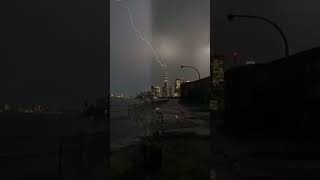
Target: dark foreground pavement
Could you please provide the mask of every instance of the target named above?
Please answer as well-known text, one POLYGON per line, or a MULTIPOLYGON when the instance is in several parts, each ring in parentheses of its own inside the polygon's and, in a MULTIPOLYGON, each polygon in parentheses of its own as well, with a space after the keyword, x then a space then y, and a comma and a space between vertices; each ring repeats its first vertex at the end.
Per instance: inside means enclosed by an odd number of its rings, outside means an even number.
MULTIPOLYGON (((194 106, 181 105, 177 100, 171 100, 160 107, 160 111, 163 113, 165 129, 161 139, 158 143, 161 147, 162 159, 161 157, 162 167, 150 179, 164 179, 168 180, 172 179, 176 180, 181 179, 210 179, 210 165, 212 165, 215 172, 212 177, 216 180, 240 180, 244 179, 271 180, 320 179, 320 149, 317 140, 300 140, 299 142, 295 140, 262 134, 258 135, 253 135, 243 136, 241 132, 233 133, 227 133, 222 130, 222 120, 215 119, 214 141, 210 143, 209 118, 209 113, 194 106), (210 153, 210 144, 213 143, 213 154, 210 153)), ((140 145, 133 145, 112 153, 111 161, 111 170, 113 179, 146 179, 145 167, 142 164, 143 157, 140 145)))
POLYGON ((141 145, 133 145, 119 150, 112 153, 111 158, 111 169, 112 179, 122 180, 131 179, 152 179, 156 180, 160 179, 167 180, 174 180, 209 179, 209 174, 210 170, 209 166, 210 160, 210 142, 209 137, 210 133, 209 129, 208 120, 209 112, 191 111, 190 108, 182 105, 176 100, 169 100, 169 101, 161 105, 159 110, 163 115, 163 124, 164 130, 160 139, 156 140, 156 142, 161 148, 161 167, 157 172, 152 175, 147 175, 145 166, 143 164, 143 155, 141 145))
POLYGON ((216 131, 214 155, 214 162, 217 175, 217 179, 258 179, 275 180, 286 179, 290 180, 301 179, 320 179, 320 165, 319 152, 320 148, 315 144, 311 143, 299 143, 283 138, 258 137, 254 136, 250 137, 230 136, 223 135, 216 131), (224 168, 225 165, 228 168, 224 168))
POLYGON ((284 136, 275 135, 269 132, 269 134, 265 133, 256 134, 244 133, 245 129, 235 132, 227 132, 222 130, 222 121, 216 121, 215 125, 213 162, 216 172, 216 179, 226 180, 233 179, 248 179, 283 180, 310 179, 320 179, 320 149, 319 142, 316 140, 296 138, 292 138, 284 136))
MULTIPOLYGON (((209 158, 210 154, 209 149, 209 139, 201 137, 201 138, 191 135, 188 137, 184 136, 171 136, 162 139, 162 167, 154 175, 150 175, 148 179, 161 180, 181 180, 204 179, 204 180, 209 179, 209 158)), ((139 146, 131 146, 117 152, 112 155, 111 162, 112 179, 123 180, 129 179, 138 180, 142 180, 147 179, 148 176, 146 170, 143 165, 143 156, 139 146)))

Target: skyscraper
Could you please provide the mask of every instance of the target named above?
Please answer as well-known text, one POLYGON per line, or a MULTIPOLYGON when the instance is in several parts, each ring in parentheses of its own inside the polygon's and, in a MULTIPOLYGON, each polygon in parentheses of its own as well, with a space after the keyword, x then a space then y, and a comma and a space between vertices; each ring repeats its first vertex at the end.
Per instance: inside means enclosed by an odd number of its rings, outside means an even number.
POLYGON ((212 89, 210 97, 210 109, 216 111, 223 111, 224 107, 224 62, 224 56, 222 55, 214 55, 213 59, 211 59, 210 66, 212 67, 210 67, 212 78, 212 89))
POLYGON ((213 67, 212 69, 213 71, 213 77, 214 85, 217 86, 221 86, 224 82, 224 56, 222 55, 215 55, 213 59, 213 65, 212 63, 213 67))
POLYGON ((158 97, 162 96, 161 95, 161 90, 160 86, 155 86, 155 95, 158 97))
POLYGON ((173 96, 175 97, 179 97, 180 95, 180 90, 181 80, 180 79, 176 79, 175 82, 174 88, 174 92, 173 96))
POLYGON ((162 95, 162 97, 168 97, 169 95, 169 79, 168 81, 169 77, 168 79, 168 74, 169 73, 165 72, 163 80, 162 95))
POLYGON ((151 86, 151 92, 153 97, 160 97, 161 95, 161 90, 160 86, 151 86))

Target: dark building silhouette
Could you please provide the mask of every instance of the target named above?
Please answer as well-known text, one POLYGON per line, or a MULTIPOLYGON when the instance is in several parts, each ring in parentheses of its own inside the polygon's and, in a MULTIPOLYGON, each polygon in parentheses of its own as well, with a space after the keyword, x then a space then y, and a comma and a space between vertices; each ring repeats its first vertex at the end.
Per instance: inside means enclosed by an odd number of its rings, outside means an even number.
POLYGON ((190 103, 203 104, 207 104, 209 103, 210 93, 210 77, 207 77, 196 81, 190 82, 186 82, 181 84, 180 89, 180 100, 184 103, 190 103))
POLYGON ((242 134, 246 133, 268 133, 276 135, 284 135, 292 137, 312 136, 317 130, 319 126, 319 114, 317 110, 319 106, 320 88, 320 61, 320 48, 316 48, 293 55, 288 58, 282 59, 263 64, 255 64, 234 68, 225 72, 225 112, 226 116, 225 123, 225 127, 230 127, 234 133, 238 129, 242 134))
MULTIPOLYGON (((180 90, 181 96, 180 98, 182 102, 187 103, 205 104, 209 104, 210 98, 210 77, 207 77, 196 81, 183 83, 180 86, 180 90)), ((214 54, 212 63, 213 67, 212 69, 214 78, 213 77, 213 82, 214 86, 213 89, 215 93, 215 98, 219 99, 223 98, 224 74, 224 56, 222 55, 215 55, 214 54)), ((222 102, 224 101, 220 101, 218 102, 222 102)))

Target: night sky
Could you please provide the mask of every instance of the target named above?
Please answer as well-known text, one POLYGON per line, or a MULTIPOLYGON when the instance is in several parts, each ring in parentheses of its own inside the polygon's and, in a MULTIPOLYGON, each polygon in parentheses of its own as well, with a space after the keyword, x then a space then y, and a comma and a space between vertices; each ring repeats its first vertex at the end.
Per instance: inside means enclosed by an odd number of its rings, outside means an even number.
POLYGON ((229 66, 231 63, 232 52, 235 51, 239 52, 242 62, 249 60, 254 60, 258 62, 265 62, 278 59, 284 56, 284 46, 280 35, 278 31, 270 25, 260 21, 251 19, 240 19, 233 22, 228 22, 225 16, 229 13, 245 14, 262 16, 274 21, 282 28, 287 37, 291 54, 312 48, 320 45, 320 34, 318 33, 320 29, 320 24, 318 20, 320 13, 318 9, 320 4, 319 1, 313 0, 302 1, 292 0, 271 0, 265 1, 243 0, 239 1, 231 0, 215 0, 213 6, 213 28, 213 36, 215 42, 212 42, 215 52, 223 54, 227 56, 226 64, 229 66))
POLYGON ((47 105, 50 107, 70 107, 74 105, 81 105, 84 96, 93 102, 94 98, 104 96, 106 91, 107 83, 106 32, 105 18, 106 16, 106 1, 98 1, 72 0, 42 0, 36 1, 14 0, 10 1, 1 2, 1 25, 0 32, 1 36, 0 79, 1 85, 0 104, 9 103, 20 104, 30 104, 34 103, 47 105))
MULTIPOLYGON (((1 2, 1 35, 0 80, 1 84, 0 103, 34 103, 64 106, 81 103, 84 96, 92 99, 104 95, 106 91, 107 71, 105 40, 108 32, 105 23, 105 1, 63 0, 45 0, 39 1, 12 0, 1 2)), ((291 54, 318 46, 320 42, 320 25, 318 21, 319 13, 318 8, 320 4, 315 0, 301 1, 291 0, 271 0, 267 1, 247 0, 211 0, 214 26, 213 33, 214 40, 212 50, 226 56, 226 65, 230 66, 232 52, 237 51, 240 55, 241 61, 252 60, 263 62, 277 59, 283 57, 285 51, 279 33, 269 25, 259 21, 242 19, 231 23, 227 21, 225 15, 229 13, 239 13, 263 16, 273 20, 279 24, 287 35, 291 54)), ((195 80, 197 76, 192 70, 180 70, 179 65, 193 65, 199 68, 203 77, 209 74, 209 57, 206 50, 209 43, 209 28, 210 0, 128 0, 137 25, 143 32, 146 38, 151 39, 161 58, 167 64, 171 83, 175 78, 184 76, 186 80, 195 80)), ((126 10, 111 3, 110 55, 111 59, 111 91, 133 95, 140 91, 149 89, 150 85, 159 83, 163 72, 155 62, 150 51, 139 39, 129 25, 129 21, 126 10)))
MULTIPOLYGON (((198 0, 152 0, 152 9, 145 8, 145 0, 129 1, 135 14, 135 21, 139 24, 143 24, 147 35, 151 34, 150 29, 152 29, 152 41, 163 60, 168 66, 168 71, 171 83, 177 77, 185 77, 186 80, 195 80, 197 77, 196 73, 191 70, 179 70, 181 64, 195 66, 200 70, 202 77, 208 76, 209 72, 209 58, 205 51, 207 43, 209 45, 209 35, 210 11, 209 4, 212 3, 213 33, 214 42, 211 42, 211 49, 214 53, 225 55, 226 59, 225 64, 226 68, 232 67, 232 52, 238 52, 240 64, 248 61, 265 62, 278 59, 284 57, 284 47, 280 34, 269 24, 255 20, 249 19, 240 19, 233 22, 228 22, 225 16, 229 13, 247 14, 261 16, 268 18, 276 22, 283 30, 286 33, 289 44, 290 52, 292 54, 318 46, 320 42, 320 25, 318 22, 319 12, 318 10, 319 2, 315 0, 309 0, 304 2, 292 0, 271 0, 267 1, 245 0, 198 0), (153 17, 146 17, 142 14, 150 14, 150 10, 153 17), (150 25, 150 19, 153 19, 150 25)), ((149 85, 149 79, 131 89, 132 80, 150 72, 151 84, 159 84, 163 73, 155 61, 151 61, 152 63, 151 70, 146 67, 148 63, 144 64, 143 68, 136 68, 134 71, 139 73, 130 73, 130 80, 124 81, 120 84, 110 83, 116 89, 127 89, 127 92, 134 92, 139 89, 142 89, 149 85)), ((122 32, 114 35, 128 44, 129 40, 131 47, 127 44, 127 48, 137 48, 138 38, 131 41, 134 35, 129 29, 116 29, 122 32), (126 42, 124 32, 131 37, 126 42)), ((128 24, 128 20, 120 14, 125 12, 117 12, 119 16, 113 16, 118 23, 128 24)), ((113 66, 114 73, 123 67, 113 66)), ((140 47, 142 51, 149 50, 144 47, 140 47)), ((117 28, 112 23, 111 27, 117 28)), ((123 57, 120 61, 125 62, 123 57)), ((129 55, 133 57, 135 53, 129 55)), ((151 58, 146 55, 146 59, 151 58)), ((133 67, 129 65, 129 70, 133 67)), ((125 76, 129 76, 127 72, 125 76)))
MULTIPOLYGON (((131 26, 128 11, 113 0, 111 0, 110 3, 110 66, 110 87, 111 93, 117 94, 122 93, 129 95, 134 95, 145 90, 149 90, 151 82, 150 75, 153 56, 150 50, 139 38, 131 26)), ((134 23, 139 28, 147 40, 152 40, 152 19, 151 4, 150 0, 130 0, 128 4, 132 11, 134 23)))
MULTIPOLYGON (((180 66, 183 65, 194 66, 199 70, 202 77, 206 77, 209 76, 210 46, 210 0, 203 0, 199 1, 193 0, 153 0, 153 41, 155 46, 163 60, 168 65, 169 84, 173 85, 175 79, 184 77, 187 80, 193 81, 198 79, 197 73, 191 69, 181 69, 180 66)), ((152 82, 155 84, 161 84, 163 73, 156 64, 153 64, 152 69, 152 82)))
MULTIPOLYGON (((180 78, 185 77, 186 80, 193 80, 197 79, 197 74, 189 69, 183 70, 179 69, 181 65, 189 65, 196 66, 200 70, 203 77, 209 75, 209 65, 210 23, 210 0, 204 0, 199 1, 193 0, 135 0, 127 1, 133 13, 136 26, 142 31, 146 38, 151 41, 162 62, 168 66, 169 82, 171 85, 176 78, 180 78)), ((164 72, 155 60, 149 47, 144 44, 130 26, 129 18, 126 9, 118 5, 115 1, 111 1, 111 43, 111 92, 133 95, 144 90, 149 90, 151 85, 160 85, 164 72)))

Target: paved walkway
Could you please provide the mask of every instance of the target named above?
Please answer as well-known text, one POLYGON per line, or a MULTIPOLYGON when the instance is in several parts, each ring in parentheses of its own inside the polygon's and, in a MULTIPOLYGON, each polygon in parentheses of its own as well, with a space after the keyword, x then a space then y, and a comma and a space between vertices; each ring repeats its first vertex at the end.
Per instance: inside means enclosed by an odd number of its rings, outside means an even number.
POLYGON ((243 177, 254 178, 268 177, 268 179, 305 179, 314 178, 318 179, 320 176, 320 164, 318 152, 309 152, 298 150, 295 144, 280 144, 276 143, 254 144, 255 143, 249 144, 232 143, 232 141, 224 141, 225 146, 224 150, 229 156, 233 161, 238 175, 243 177))
MULTIPOLYGON (((320 155, 318 155, 320 147, 312 143, 309 148, 306 144, 302 145, 295 142, 290 142, 286 139, 267 137, 261 137, 253 136, 244 138, 240 136, 227 136, 222 133, 221 129, 217 128, 215 134, 213 145, 214 150, 213 159, 215 174, 215 180, 233 180, 252 179, 277 180, 288 179, 292 180, 299 179, 320 179, 320 155)), ((165 133, 193 133, 208 136, 210 135, 209 120, 210 114, 207 112, 194 111, 184 105, 181 105, 178 100, 171 100, 161 106, 160 110, 164 115, 165 133)))
MULTIPOLYGON (((207 112, 198 112, 204 116, 195 115, 194 112, 189 110, 187 106, 181 105, 178 100, 171 99, 158 107, 160 113, 163 117, 163 125, 164 129, 162 138, 156 140, 157 144, 160 145, 162 153, 161 154, 161 167, 152 179, 156 180, 201 179, 209 179, 210 147, 210 141, 209 136, 210 134, 208 120, 200 118, 198 117, 208 117, 209 113, 207 112)), ((122 148, 118 151, 114 151, 111 157, 112 178, 122 180, 129 179, 145 179, 146 172, 143 166, 143 154, 141 151, 140 146, 130 146, 132 147, 122 148)), ((157 113, 155 113, 148 119, 153 118, 151 121, 157 120, 157 113)))
POLYGON ((216 129, 214 146, 215 150, 214 158, 214 162, 217 173, 217 179, 263 179, 277 180, 288 179, 292 180, 299 179, 319 179, 320 175, 320 163, 318 154, 319 150, 316 146, 310 147, 293 142, 289 143, 287 139, 260 137, 251 137, 241 138, 241 136, 235 137, 237 136, 230 137, 223 135, 219 129, 216 129))
POLYGON ((163 125, 164 133, 193 133, 197 135, 208 136, 210 136, 209 121, 206 120, 208 119, 202 119, 201 116, 203 117, 207 117, 209 116, 209 112, 197 112, 191 111, 185 106, 179 103, 179 100, 175 99, 171 99, 173 100, 170 100, 166 103, 160 106, 159 110, 163 115, 163 125))

